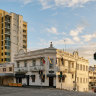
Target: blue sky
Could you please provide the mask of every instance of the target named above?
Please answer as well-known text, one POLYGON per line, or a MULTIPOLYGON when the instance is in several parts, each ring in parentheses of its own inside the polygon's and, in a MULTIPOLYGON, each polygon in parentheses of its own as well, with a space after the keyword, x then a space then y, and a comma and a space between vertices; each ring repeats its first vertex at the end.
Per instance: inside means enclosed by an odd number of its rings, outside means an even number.
POLYGON ((76 50, 78 49, 80 56, 82 56, 90 60, 90 64, 95 64, 95 62, 93 59, 93 54, 96 50, 96 8, 96 0, 0 0, 0 8, 9 12, 12 12, 23 15, 24 20, 28 22, 28 50, 31 50, 41 48, 49 47, 50 42, 52 41, 54 45, 54 47, 62 49, 65 48, 65 44, 66 46, 66 50, 76 50))

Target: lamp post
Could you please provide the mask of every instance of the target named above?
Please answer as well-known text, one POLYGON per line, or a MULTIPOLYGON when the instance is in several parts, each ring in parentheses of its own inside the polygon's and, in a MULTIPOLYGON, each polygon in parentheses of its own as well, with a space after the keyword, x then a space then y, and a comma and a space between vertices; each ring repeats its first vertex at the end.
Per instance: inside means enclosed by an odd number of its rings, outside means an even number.
POLYGON ((74 89, 72 90, 76 91, 77 89, 77 65, 78 55, 78 51, 73 52, 76 54, 74 54, 76 58, 75 60, 76 62, 75 75, 75 81, 74 84, 75 82, 74 89))

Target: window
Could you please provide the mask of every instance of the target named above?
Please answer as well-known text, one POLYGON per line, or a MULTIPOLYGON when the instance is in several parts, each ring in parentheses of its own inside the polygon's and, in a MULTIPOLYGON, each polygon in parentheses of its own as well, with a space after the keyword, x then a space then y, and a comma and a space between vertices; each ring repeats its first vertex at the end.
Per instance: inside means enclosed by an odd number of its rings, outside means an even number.
POLYGON ((85 78, 83 78, 83 83, 85 83, 85 78))
POLYGON ((2 18, 2 23, 3 21, 3 16, 2 18))
POLYGON ((72 74, 72 78, 74 78, 74 74, 72 74))
POLYGON ((27 27, 25 26, 27 25, 23 24, 24 27, 27 27))
POLYGON ((86 66, 86 71, 88 71, 88 66, 86 66))
POLYGON ((26 43, 26 40, 23 40, 23 43, 26 43))
POLYGON ((2 55, 3 57, 3 52, 2 55))
POLYGON ((5 49, 10 49, 10 47, 9 46, 5 46, 5 49))
POLYGON ((28 36, 24 35, 22 36, 25 38, 28 36))
POLYGON ((9 52, 5 52, 5 55, 10 56, 10 53, 9 52))
POLYGON ((64 67, 64 60, 65 59, 61 58, 61 63, 64 67))
POLYGON ((80 83, 82 83, 82 78, 80 78, 80 83))
POLYGON ((9 67, 9 71, 12 71, 12 67, 9 67))
POLYGON ((36 66, 36 60, 32 60, 33 67, 34 66, 36 66))
POLYGON ((2 29, 3 27, 3 22, 2 24, 2 29))
POLYGON ((2 42, 2 47, 3 45, 3 40, 2 42))
POLYGON ((6 61, 10 62, 10 58, 5 58, 5 62, 6 61))
POLYGON ((25 44, 24 46, 23 44, 23 48, 26 48, 25 44))
POLYGON ((77 83, 79 83, 79 77, 77 77, 77 83))
POLYGON ((32 82, 35 82, 35 75, 32 75, 31 78, 32 78, 32 82))
POLYGON ((2 30, 2 36, 3 34, 3 28, 2 30))
POLYGON ((19 62, 17 62, 17 68, 21 67, 20 66, 19 62))
POLYGON ((24 61, 24 67, 27 67, 27 61, 24 61))
POLYGON ((85 65, 83 65, 83 71, 85 71, 85 65))
POLYGON ((74 68, 74 62, 72 62, 72 68, 74 68))
POLYGON ((79 64, 77 64, 77 70, 79 70, 79 64))
POLYGON ((87 84, 88 80, 86 77, 86 82, 87 84))
POLYGON ((23 30, 24 33, 26 33, 26 30, 23 30))
POLYGON ((53 67, 53 59, 50 59, 51 62, 49 62, 49 68, 52 69, 53 67))
POLYGON ((6 68, 3 68, 3 72, 6 72, 6 68))
POLYGON ((82 70, 82 65, 80 65, 80 70, 82 70))
POLYGON ((3 61, 3 59, 0 60, 3 61))

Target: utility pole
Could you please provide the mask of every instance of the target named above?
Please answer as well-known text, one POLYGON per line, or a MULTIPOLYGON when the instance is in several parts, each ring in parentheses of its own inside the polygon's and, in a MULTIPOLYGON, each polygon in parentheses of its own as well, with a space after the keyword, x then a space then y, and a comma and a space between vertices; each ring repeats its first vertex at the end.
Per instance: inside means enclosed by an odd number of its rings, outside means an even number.
POLYGON ((75 58, 76 63, 75 74, 75 81, 74 84, 75 82, 74 91, 78 90, 77 89, 77 65, 78 55, 78 51, 75 51, 76 60, 75 58))
POLYGON ((61 91, 62 89, 62 70, 60 73, 61 85, 61 91))
POLYGON ((77 61, 76 59, 76 63, 75 74, 75 83, 74 81, 75 84, 74 91, 76 91, 77 83, 77 79, 76 81, 77 77, 77 61))

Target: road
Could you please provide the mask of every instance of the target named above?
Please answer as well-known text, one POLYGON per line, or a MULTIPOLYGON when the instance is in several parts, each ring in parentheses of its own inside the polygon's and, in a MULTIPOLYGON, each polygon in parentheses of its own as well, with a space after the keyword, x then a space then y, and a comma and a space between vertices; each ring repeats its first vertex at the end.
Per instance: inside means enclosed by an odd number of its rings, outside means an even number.
POLYGON ((52 88, 44 88, 46 89, 42 88, 41 89, 39 88, 24 88, 10 87, 0 87, 0 96, 96 96, 96 93, 88 93, 84 92, 86 93, 80 92, 68 91, 64 90, 60 90, 52 88))

